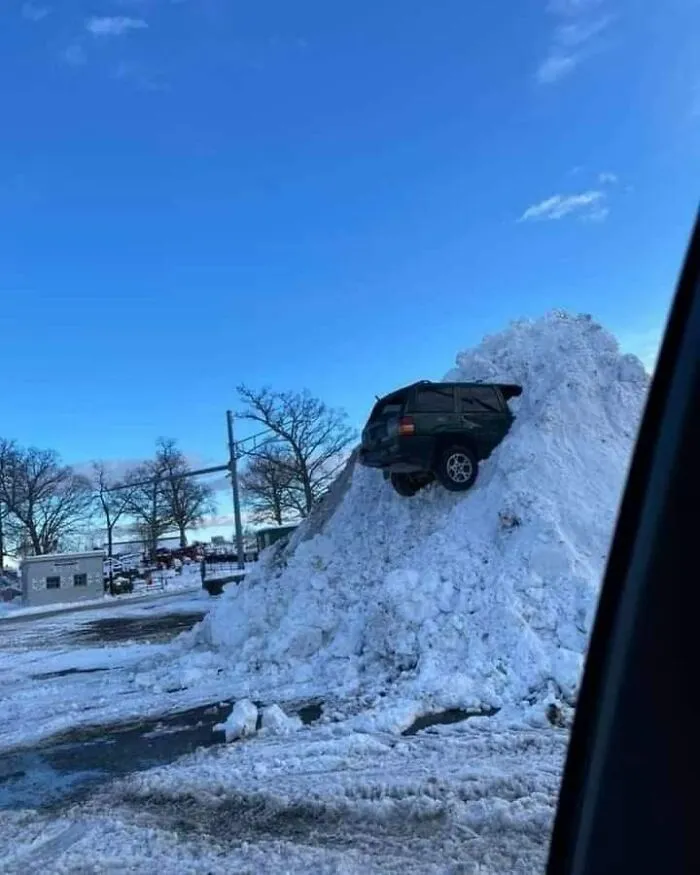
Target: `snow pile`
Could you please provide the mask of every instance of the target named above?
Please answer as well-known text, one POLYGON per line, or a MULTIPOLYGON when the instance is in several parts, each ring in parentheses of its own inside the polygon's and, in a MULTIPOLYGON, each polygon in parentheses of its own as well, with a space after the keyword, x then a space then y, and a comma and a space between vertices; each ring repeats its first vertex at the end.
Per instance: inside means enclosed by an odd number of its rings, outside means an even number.
POLYGON ((224 733, 226 742, 242 739, 253 735, 257 732, 259 727, 265 735, 273 735, 286 736, 298 730, 302 724, 301 718, 295 716, 289 717, 278 704, 273 704, 263 708, 260 712, 255 704, 246 698, 237 702, 226 720, 214 726, 212 731, 224 733))
POLYGON ((509 403, 517 418, 508 437, 481 466, 476 486, 466 494, 451 494, 434 484, 410 500, 397 496, 379 472, 354 465, 346 475, 347 487, 332 514, 322 515, 322 525, 311 520, 297 532, 286 551, 272 551, 244 583, 229 593, 192 636, 196 650, 216 650, 226 659, 226 678, 232 695, 279 701, 311 695, 353 699, 365 708, 377 707, 400 727, 424 710, 457 707, 472 710, 537 706, 539 714, 551 703, 571 702, 575 697, 618 503, 648 385, 648 377, 638 359, 620 353, 615 339, 589 318, 554 313, 536 321, 521 321, 460 355, 446 379, 516 382, 523 386, 523 395, 509 403))
POLYGON ((301 727, 302 723, 301 719, 297 716, 289 716, 276 704, 272 704, 262 710, 262 729, 271 735, 287 735, 296 731, 301 727))
POLYGON ((213 727, 214 731, 224 732, 226 742, 228 742, 246 737, 254 734, 256 731, 258 716, 258 710, 256 705, 248 700, 244 699, 236 703, 225 722, 217 724, 213 727))

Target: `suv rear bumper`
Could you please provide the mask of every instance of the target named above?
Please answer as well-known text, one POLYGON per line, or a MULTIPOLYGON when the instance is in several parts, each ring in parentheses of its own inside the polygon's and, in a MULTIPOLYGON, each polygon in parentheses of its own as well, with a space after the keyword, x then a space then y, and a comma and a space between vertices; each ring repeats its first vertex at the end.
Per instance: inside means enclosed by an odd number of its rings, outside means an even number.
POLYGON ((392 441, 383 445, 379 448, 373 447, 361 447, 359 454, 359 462, 368 467, 378 468, 393 472, 404 472, 429 471, 432 466, 432 457, 434 442, 430 437, 398 437, 392 441))

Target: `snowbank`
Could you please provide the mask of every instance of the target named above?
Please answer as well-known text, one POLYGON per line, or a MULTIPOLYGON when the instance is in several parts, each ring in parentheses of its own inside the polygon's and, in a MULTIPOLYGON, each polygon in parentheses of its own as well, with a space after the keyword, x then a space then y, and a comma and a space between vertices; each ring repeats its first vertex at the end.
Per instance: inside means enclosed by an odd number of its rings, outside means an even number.
POLYGON ((300 718, 296 716, 290 717, 275 703, 263 709, 262 714, 262 727, 268 734, 277 735, 287 735, 301 728, 302 722, 300 718))
POLYGON ((444 708, 524 710, 574 700, 618 503, 649 379, 637 358, 620 354, 616 340, 588 317, 554 313, 535 321, 522 321, 457 356, 456 366, 446 377, 452 380, 495 380, 521 383, 524 394, 510 403, 517 418, 508 437, 482 466, 476 486, 466 495, 450 494, 434 484, 411 499, 399 498, 378 472, 352 464, 334 510, 301 527, 285 551, 272 551, 244 583, 230 592, 189 639, 188 646, 225 654, 228 689, 235 694, 276 701, 312 695, 351 699, 406 726, 421 711, 444 708))
POLYGON ((213 727, 214 731, 220 731, 225 733, 225 738, 227 742, 247 737, 255 733, 258 717, 258 710, 256 705, 248 700, 243 700, 236 703, 233 708, 226 721, 213 727))

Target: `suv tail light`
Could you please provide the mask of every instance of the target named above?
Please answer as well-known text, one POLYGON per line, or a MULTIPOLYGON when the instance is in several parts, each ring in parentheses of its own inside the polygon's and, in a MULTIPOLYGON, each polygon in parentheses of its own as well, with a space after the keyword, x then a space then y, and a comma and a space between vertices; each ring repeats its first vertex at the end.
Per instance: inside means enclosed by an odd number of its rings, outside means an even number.
POLYGON ((413 418, 409 416, 404 416, 399 420, 398 433, 401 436, 413 435, 415 432, 415 424, 413 418))

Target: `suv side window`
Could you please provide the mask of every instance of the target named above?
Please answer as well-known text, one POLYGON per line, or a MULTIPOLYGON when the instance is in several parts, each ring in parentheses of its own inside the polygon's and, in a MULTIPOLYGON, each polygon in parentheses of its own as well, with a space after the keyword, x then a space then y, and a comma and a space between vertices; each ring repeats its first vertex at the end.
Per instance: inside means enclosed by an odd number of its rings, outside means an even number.
POLYGON ((418 412, 437 412, 454 413, 454 387, 439 388, 435 387, 417 389, 412 405, 411 410, 418 412))
POLYGON ((459 404, 459 412, 466 413, 485 411, 502 412, 502 407, 501 400, 498 393, 494 388, 485 386, 478 386, 476 387, 461 388, 458 390, 459 404))

